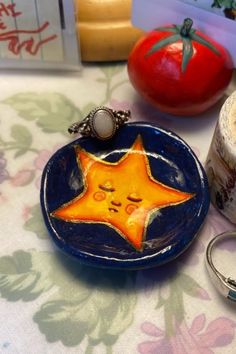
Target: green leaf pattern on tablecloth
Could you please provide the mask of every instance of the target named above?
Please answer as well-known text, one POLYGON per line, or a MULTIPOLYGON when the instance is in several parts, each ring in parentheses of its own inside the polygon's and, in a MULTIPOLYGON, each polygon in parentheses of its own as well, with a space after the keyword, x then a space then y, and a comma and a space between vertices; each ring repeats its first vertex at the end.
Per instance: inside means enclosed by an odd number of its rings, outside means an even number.
POLYGON ((18 149, 17 154, 16 152, 15 157, 18 157, 22 155, 30 149, 32 142, 32 136, 30 132, 25 126, 20 125, 16 124, 18 125, 13 125, 11 129, 11 136, 14 140, 15 141, 15 145, 18 149))
POLYGON ((24 229, 27 231, 30 231, 36 234, 39 238, 44 239, 48 239, 48 232, 46 227, 43 221, 43 218, 40 205, 38 204, 34 206, 33 206, 30 211, 28 220, 26 221, 24 225, 24 229))
POLYGON ((116 342, 120 335, 132 323, 137 296, 133 293, 134 275, 124 272, 105 271, 80 265, 75 261, 62 254, 34 251, 26 252, 22 250, 16 252, 11 256, 0 257, 0 294, 9 301, 32 301, 39 297, 42 293, 49 292, 49 297, 34 316, 34 320, 49 342, 61 341, 66 346, 76 346, 87 336, 89 346, 95 346, 102 343, 109 348, 116 342))
POLYGON ((39 93, 29 92, 27 93, 20 93, 13 96, 3 101, 3 103, 8 104, 18 112, 19 116, 25 120, 32 121, 36 121, 36 124, 41 128, 43 132, 50 133, 61 132, 59 133, 67 134, 67 130, 69 125, 74 122, 81 120, 82 116, 80 109, 73 104, 72 101, 63 95, 58 93, 39 93))
POLYGON ((5 141, 1 136, 0 139, 0 148, 3 148, 5 152, 11 150, 15 151, 14 157, 16 158, 21 156, 25 154, 26 152, 31 151, 36 152, 38 151, 32 148, 31 149, 32 141, 33 141, 31 132, 29 130, 26 126, 18 124, 16 124, 11 127, 10 137, 10 141, 5 141))
POLYGON ((0 287, 1 295, 9 301, 16 301, 20 300, 27 301, 32 301, 45 291, 49 290, 52 285, 49 281, 47 272, 44 270, 43 272, 41 271, 44 266, 43 261, 44 257, 40 257, 40 262, 38 263, 34 260, 37 259, 37 253, 31 254, 22 250, 20 250, 15 252, 12 256, 4 256, 0 258, 0 287), (35 267, 35 262, 37 263, 37 267, 35 267))

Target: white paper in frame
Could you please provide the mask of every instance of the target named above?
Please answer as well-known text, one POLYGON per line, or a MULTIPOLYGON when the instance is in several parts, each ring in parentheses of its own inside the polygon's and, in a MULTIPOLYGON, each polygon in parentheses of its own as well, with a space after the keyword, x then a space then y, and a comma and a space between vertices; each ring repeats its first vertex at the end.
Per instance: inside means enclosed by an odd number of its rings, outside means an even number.
POLYGON ((76 31, 74 1, 72 0, 5 0, 0 2, 0 67, 3 68, 46 69, 63 69, 78 70, 80 66, 80 57, 78 47, 78 40, 76 31))
MULTIPOLYGON (((216 12, 214 8, 211 13, 211 5, 206 9, 200 8, 196 6, 197 4, 196 0, 192 1, 195 5, 191 5, 191 0, 133 0, 132 21, 135 26, 141 28, 146 31, 148 31, 160 26, 167 24, 181 24, 184 18, 189 17, 194 21, 194 27, 202 31, 223 45, 230 53, 233 59, 235 68, 236 66, 236 21, 231 19, 226 18, 216 12)), ((210 0, 205 0, 206 4, 210 0)))

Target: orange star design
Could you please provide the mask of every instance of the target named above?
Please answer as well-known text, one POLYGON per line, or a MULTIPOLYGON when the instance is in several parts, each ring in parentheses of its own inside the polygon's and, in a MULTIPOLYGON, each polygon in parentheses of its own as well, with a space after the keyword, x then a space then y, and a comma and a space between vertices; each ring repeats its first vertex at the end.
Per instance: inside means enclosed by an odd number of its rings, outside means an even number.
POLYGON ((114 229, 138 251, 142 251, 147 228, 151 214, 159 209, 169 206, 180 204, 192 198, 195 194, 186 193, 163 184, 154 179, 151 173, 150 167, 146 152, 143 146, 141 136, 138 136, 133 145, 123 157, 117 162, 113 163, 102 160, 82 149, 78 146, 75 147, 78 164, 83 172, 84 184, 84 189, 82 193, 75 198, 51 213, 52 216, 67 222, 80 223, 103 223, 114 229))

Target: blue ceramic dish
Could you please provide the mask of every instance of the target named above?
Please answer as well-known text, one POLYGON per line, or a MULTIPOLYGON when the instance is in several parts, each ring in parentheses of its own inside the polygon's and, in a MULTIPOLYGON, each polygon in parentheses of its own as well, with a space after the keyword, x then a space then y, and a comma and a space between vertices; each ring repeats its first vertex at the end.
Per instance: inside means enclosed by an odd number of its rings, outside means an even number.
MULTIPOLYGON (((191 243, 196 236, 206 216, 209 206, 209 195, 206 175, 200 163, 188 145, 181 139, 171 132, 146 123, 130 123, 122 127, 111 141, 102 142, 92 138, 81 138, 58 150, 49 161, 43 173, 41 189, 41 205, 45 222, 52 239, 61 250, 75 257, 80 261, 89 265, 121 269, 133 269, 153 267, 171 261, 183 252, 191 243), (95 163, 111 171, 120 188, 125 188, 125 192, 116 191, 122 203, 114 202, 114 208, 109 208, 113 213, 112 218, 105 222, 102 214, 101 223, 98 219, 100 201, 106 193, 109 199, 115 190, 98 184, 99 192, 91 191, 88 185, 92 183, 88 177, 84 175, 85 168, 80 154, 84 154, 85 160, 91 157, 95 163), (133 186, 138 178, 140 193, 149 195, 153 203, 144 219, 143 234, 140 246, 133 244, 125 233, 122 227, 130 219, 119 219, 120 209, 125 216, 124 208, 132 216, 132 204, 141 203, 141 199, 133 198, 133 202, 125 201, 125 194, 130 188, 130 192, 134 197, 133 186), (168 202, 161 201, 161 206, 157 208, 155 192, 151 193, 145 183, 160 187, 167 188, 167 196, 168 202), (146 162, 137 166, 132 160, 135 156, 140 159, 140 151, 135 155, 132 148, 137 140, 142 141, 146 162), (98 203, 98 207, 92 207, 87 218, 83 201, 90 192, 98 203), (172 192, 180 195, 181 203, 168 199, 172 192), (127 161, 127 156, 131 160, 126 164, 129 172, 124 176, 121 162, 127 161), (75 212, 69 210, 76 202, 79 216, 71 216, 75 212), (145 169, 147 173, 147 181, 140 182, 145 169), (119 170, 113 171, 113 167, 120 165, 119 170)), ((103 172, 99 172, 95 180, 99 179, 103 172)), ((126 229, 128 235, 132 227, 126 229)), ((141 232, 137 225, 137 232, 141 232)), ((141 211, 139 207, 135 209, 141 211)))

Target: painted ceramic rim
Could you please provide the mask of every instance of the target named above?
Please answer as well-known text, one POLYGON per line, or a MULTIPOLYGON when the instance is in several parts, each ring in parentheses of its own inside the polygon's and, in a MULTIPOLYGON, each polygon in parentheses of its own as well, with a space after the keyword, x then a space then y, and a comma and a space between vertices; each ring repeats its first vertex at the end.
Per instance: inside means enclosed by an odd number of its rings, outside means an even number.
POLYGON ((138 123, 129 123, 124 126, 130 128, 134 127, 157 130, 162 134, 166 134, 168 137, 172 138, 184 147, 193 160, 197 169, 201 181, 200 186, 203 196, 198 213, 198 218, 195 222, 194 228, 185 239, 178 242, 173 246, 167 246, 163 249, 150 255, 145 255, 140 254, 141 257, 121 259, 114 257, 102 256, 83 251, 67 244, 65 240, 57 232, 53 226, 50 219, 46 198, 46 191, 48 175, 48 172, 52 163, 62 151, 68 147, 73 146, 80 143, 81 139, 88 139, 86 138, 81 138, 59 149, 51 158, 48 162, 43 172, 41 186, 40 198, 43 217, 49 233, 53 240, 60 250, 72 256, 84 264, 104 268, 123 269, 132 270, 148 268, 162 265, 173 260, 179 256, 189 247, 196 237, 201 227, 208 212, 210 202, 207 177, 203 168, 197 157, 187 143, 177 135, 171 131, 143 122, 138 123))

